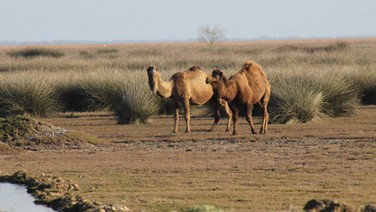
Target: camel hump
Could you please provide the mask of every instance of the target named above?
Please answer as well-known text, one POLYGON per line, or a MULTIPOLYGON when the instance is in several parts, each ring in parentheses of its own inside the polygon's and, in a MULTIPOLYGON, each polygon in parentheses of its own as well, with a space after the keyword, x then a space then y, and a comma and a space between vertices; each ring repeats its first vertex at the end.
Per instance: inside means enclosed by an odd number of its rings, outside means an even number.
POLYGON ((247 60, 243 65, 241 70, 239 71, 242 72, 255 73, 259 72, 263 72, 263 71, 260 65, 255 62, 251 61, 252 60, 247 60))
POLYGON ((194 66, 188 69, 189 71, 193 71, 202 70, 202 68, 198 66, 194 66))

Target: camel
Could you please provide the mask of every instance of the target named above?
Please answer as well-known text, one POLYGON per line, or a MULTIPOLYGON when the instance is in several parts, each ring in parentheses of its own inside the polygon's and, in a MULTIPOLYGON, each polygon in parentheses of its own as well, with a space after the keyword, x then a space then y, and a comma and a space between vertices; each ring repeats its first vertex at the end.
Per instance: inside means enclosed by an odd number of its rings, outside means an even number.
POLYGON ((206 83, 211 84, 219 101, 225 101, 229 103, 233 116, 234 129, 232 134, 237 135, 237 125, 239 109, 240 106, 245 105, 247 113, 246 118, 251 128, 252 134, 257 134, 253 124, 252 114, 253 104, 259 103, 263 110, 263 123, 260 130, 260 134, 266 134, 269 117, 267 110, 267 106, 270 98, 271 87, 265 74, 260 65, 252 61, 248 60, 243 65, 240 71, 234 75, 228 80, 220 70, 213 70, 211 77, 206 79, 206 83))
MULTIPOLYGON (((204 104, 210 100, 215 110, 215 119, 210 131, 213 131, 220 118, 219 107, 220 102, 216 100, 213 94, 213 90, 212 86, 205 83, 207 75, 200 67, 195 66, 185 71, 176 73, 171 77, 169 81, 163 81, 156 66, 153 65, 147 68, 148 80, 150 88, 154 94, 156 94, 164 98, 170 98, 174 103, 175 112, 174 117, 175 124, 173 132, 178 133, 179 109, 179 102, 184 105, 184 113, 186 124, 186 133, 190 132, 190 103, 200 105, 204 104)), ((225 107, 228 119, 226 131, 228 131, 230 127, 232 114, 228 106, 227 102, 220 103, 225 107)))

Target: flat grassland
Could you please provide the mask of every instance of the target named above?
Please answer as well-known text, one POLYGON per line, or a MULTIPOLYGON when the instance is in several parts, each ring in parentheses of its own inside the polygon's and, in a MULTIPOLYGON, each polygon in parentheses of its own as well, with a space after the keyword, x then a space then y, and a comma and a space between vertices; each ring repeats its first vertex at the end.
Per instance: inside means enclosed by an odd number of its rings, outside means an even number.
MULTIPOLYGON (((227 211, 300 211, 309 199, 335 199, 349 204, 356 208, 360 208, 367 204, 376 204, 376 106, 364 106, 356 106, 355 116, 334 118, 320 117, 308 123, 280 124, 270 124, 267 135, 251 135, 249 127, 244 119, 240 119, 239 135, 231 136, 229 132, 225 132, 226 118, 222 119, 214 132, 208 132, 213 121, 211 117, 194 116, 191 121, 192 133, 183 133, 184 120, 180 119, 180 132, 176 134, 172 133, 174 119, 169 115, 155 115, 149 124, 119 125, 112 112, 59 112, 56 116, 38 119, 66 129, 85 132, 99 138, 98 145, 87 149, 25 151, 5 153, 0 152, 0 175, 9 175, 21 169, 37 176, 42 173, 63 178, 72 181, 80 186, 80 190, 71 193, 105 204, 124 205, 134 211, 184 211, 197 205, 212 205, 227 211)), ((313 62, 306 58, 306 53, 300 51, 281 57, 264 52, 264 46, 275 49, 301 45, 300 41, 293 42, 247 43, 248 46, 257 45, 256 49, 250 48, 244 55, 257 53, 255 61, 266 67, 269 74, 280 69, 278 64, 283 64, 287 59, 289 63, 298 64, 304 59, 309 61, 308 71, 329 71, 334 68, 344 72, 348 69, 374 70, 374 50, 369 54, 360 55, 365 47, 375 49, 375 40, 354 40, 349 42, 354 48, 345 53, 317 52, 313 62)), ((158 47, 175 49, 174 44, 159 44, 154 47, 139 44, 119 47, 121 49, 131 48, 133 54, 148 58, 147 64, 136 56, 130 63, 125 63, 121 56, 123 50, 105 53, 107 59, 96 59, 98 46, 74 46, 58 47, 68 54, 68 59, 79 50, 81 57, 95 57, 91 60, 81 59, 76 64, 73 58, 69 64, 70 76, 82 69, 89 70, 97 65, 101 68, 95 72, 132 68, 136 71, 144 70, 145 66, 160 59, 148 54, 160 53, 158 47)), ((42 57, 24 62, 14 59, 2 66, 3 70, 9 72, 9 76, 28 73, 28 66, 38 67, 46 60, 46 67, 38 68, 39 73, 65 75, 64 70, 45 71, 45 69, 66 67, 67 63, 61 63, 61 59, 51 61, 42 57)), ((238 70, 244 58, 230 58, 232 65, 220 64, 229 73, 238 70)), ((246 44, 223 44, 223 46, 215 51, 218 55, 226 54, 231 55, 232 47, 237 48, 246 44)), ((291 68, 291 72, 304 70, 305 64, 296 69, 293 65, 281 68, 284 72, 291 68)), ((220 58, 205 65, 208 71, 225 58, 220 58)), ((183 44, 182 48, 204 48, 196 44, 183 44)), ((188 68, 191 61, 187 62, 181 58, 181 66, 188 68)), ((192 56, 191 60, 199 63, 206 60, 192 56)), ((304 41, 308 45, 316 46, 318 41, 304 41)), ((169 73, 174 71, 176 64, 167 69, 169 73)), ((11 47, 1 47, 0 50, 10 51, 11 47)), ((260 119, 256 118, 256 127, 260 127, 260 119)), ((119 48, 115 45, 106 48, 119 48)), ((3 59, 9 56, 0 55, 3 59)))
POLYGON ((70 179, 82 189, 75 194, 107 204, 124 205, 135 211, 183 211, 196 205, 209 204, 230 211, 292 211, 301 209, 306 202, 312 198, 325 199, 335 199, 359 207, 376 202, 376 165, 376 134, 376 107, 359 107, 357 116, 350 118, 341 118, 326 120, 316 123, 287 125, 271 124, 268 136, 251 135, 245 120, 241 120, 239 136, 231 136, 225 132, 225 120, 221 121, 215 132, 207 132, 212 122, 210 118, 193 118, 192 123, 192 133, 172 133, 172 117, 156 117, 150 125, 116 125, 116 119, 109 113, 79 113, 73 118, 60 117, 42 120, 68 129, 84 131, 102 139, 104 147, 96 149, 80 150, 64 152, 26 152, 13 155, 3 155, 0 159, 1 174, 11 174, 19 170, 25 170, 30 173, 37 174, 43 173, 70 179))

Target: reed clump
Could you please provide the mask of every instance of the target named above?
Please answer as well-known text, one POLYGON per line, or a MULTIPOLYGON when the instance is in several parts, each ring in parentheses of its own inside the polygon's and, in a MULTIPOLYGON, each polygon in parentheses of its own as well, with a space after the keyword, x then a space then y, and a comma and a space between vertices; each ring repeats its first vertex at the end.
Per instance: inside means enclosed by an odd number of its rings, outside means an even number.
POLYGON ((58 106, 54 94, 53 90, 48 82, 40 79, 26 78, 19 79, 9 79, 0 82, 0 117, 6 117, 18 115, 29 115, 33 116, 42 117, 50 116, 58 110, 58 106))
POLYGON ((161 107, 160 102, 157 96, 153 95, 150 91, 146 83, 146 78, 139 75, 136 75, 123 81, 119 90, 117 94, 116 99, 111 106, 117 118, 119 124, 123 124, 148 123, 150 117, 157 114, 161 107))

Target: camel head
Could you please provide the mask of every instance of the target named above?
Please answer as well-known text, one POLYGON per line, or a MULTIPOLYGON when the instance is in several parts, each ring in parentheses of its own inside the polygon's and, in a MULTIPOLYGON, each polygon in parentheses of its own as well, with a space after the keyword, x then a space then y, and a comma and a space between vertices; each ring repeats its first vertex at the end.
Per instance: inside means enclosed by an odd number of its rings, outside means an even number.
POLYGON ((225 75, 224 77, 223 72, 218 69, 214 69, 211 75, 212 76, 210 76, 206 78, 206 82, 207 84, 211 84, 213 88, 214 89, 218 89, 220 85, 223 80, 226 80, 225 75))
POLYGON ((154 65, 152 65, 147 68, 148 80, 149 86, 151 90, 152 90, 154 94, 157 94, 158 86, 156 82, 159 76, 158 68, 154 65))

